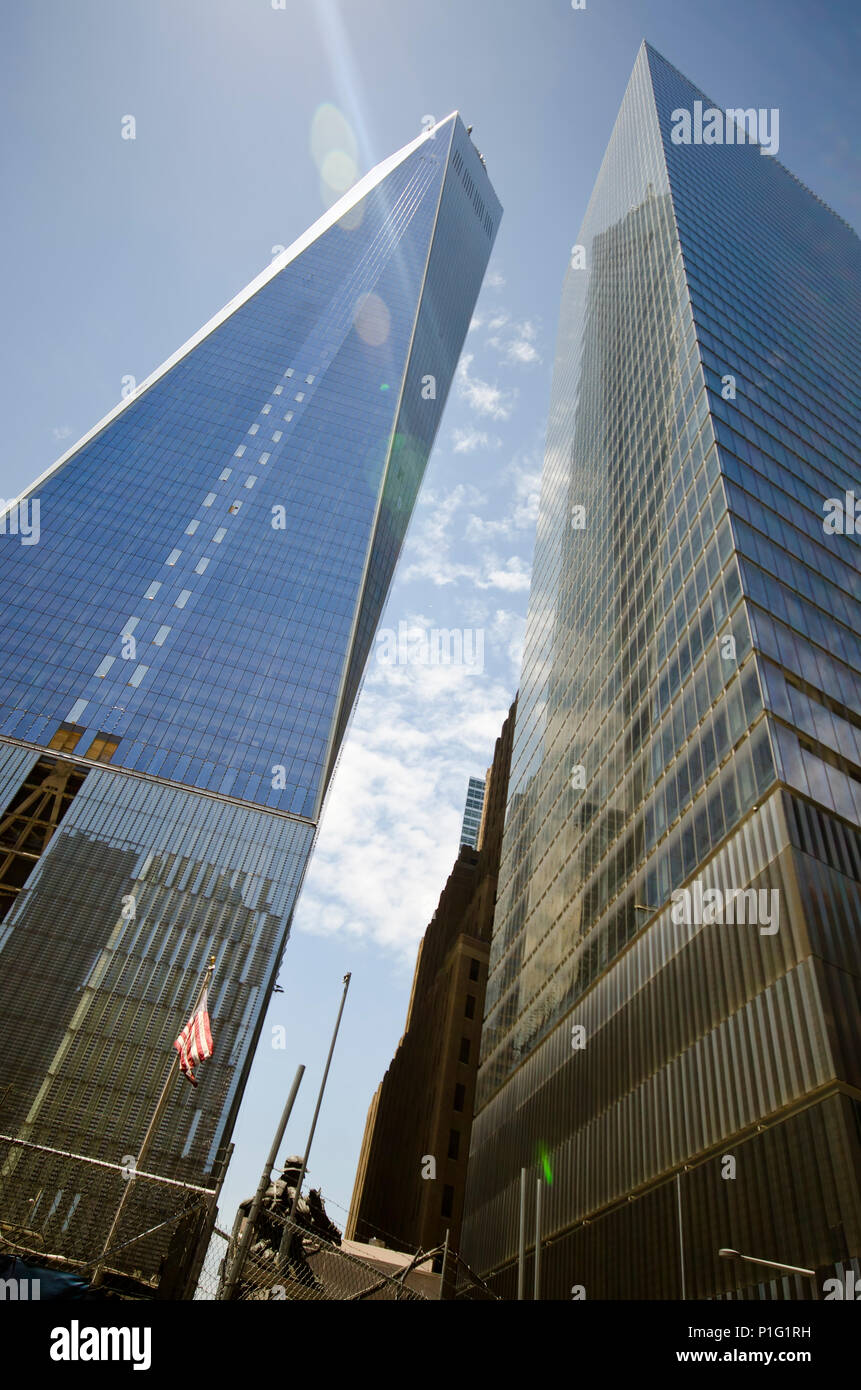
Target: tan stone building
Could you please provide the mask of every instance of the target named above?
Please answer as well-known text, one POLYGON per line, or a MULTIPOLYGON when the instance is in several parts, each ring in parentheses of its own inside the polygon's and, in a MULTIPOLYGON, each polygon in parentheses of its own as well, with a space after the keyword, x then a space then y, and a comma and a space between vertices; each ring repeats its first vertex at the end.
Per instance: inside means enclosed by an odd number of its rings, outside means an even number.
POLYGON ((516 700, 503 726, 489 771, 477 848, 463 845, 419 948, 405 1030, 396 1053, 370 1104, 345 1236, 350 1240, 382 1239, 393 1248, 430 1250, 443 1244, 448 1229, 451 1250, 458 1250, 490 946, 513 735, 516 700))

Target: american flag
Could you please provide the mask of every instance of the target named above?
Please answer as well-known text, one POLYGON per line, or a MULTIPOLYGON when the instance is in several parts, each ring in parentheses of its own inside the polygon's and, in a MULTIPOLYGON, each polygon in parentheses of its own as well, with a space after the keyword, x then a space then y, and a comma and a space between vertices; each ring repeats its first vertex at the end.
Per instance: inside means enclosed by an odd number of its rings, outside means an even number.
POLYGON ((204 991, 201 1001, 196 1011, 173 1044, 179 1055, 181 1070, 194 1087, 198 1084, 194 1074, 194 1066, 201 1061, 210 1058, 213 1054, 213 1042, 209 1017, 207 991, 204 991))

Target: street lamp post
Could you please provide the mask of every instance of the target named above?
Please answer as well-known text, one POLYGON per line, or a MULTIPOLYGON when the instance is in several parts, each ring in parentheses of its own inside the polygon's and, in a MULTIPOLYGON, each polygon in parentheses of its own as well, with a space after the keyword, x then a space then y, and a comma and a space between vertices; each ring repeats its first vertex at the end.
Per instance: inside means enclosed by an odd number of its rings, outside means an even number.
MULTIPOLYGON (((760 1258, 744 1254, 729 1248, 721 1248, 718 1252, 719 1257, 730 1259, 735 1259, 778 1270, 785 1273, 798 1274, 809 1277, 815 1281, 816 1275, 816 1270, 760 1258)), ((814 1281, 813 1290, 816 1298, 816 1286, 814 1281)))

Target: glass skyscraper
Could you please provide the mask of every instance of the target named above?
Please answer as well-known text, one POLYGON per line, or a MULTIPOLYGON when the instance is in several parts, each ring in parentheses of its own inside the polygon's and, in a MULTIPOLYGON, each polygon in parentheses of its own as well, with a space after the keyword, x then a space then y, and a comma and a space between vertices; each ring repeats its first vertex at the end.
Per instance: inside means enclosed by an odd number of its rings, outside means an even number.
MULTIPOLYGON (((0 539, 0 933, 0 1132, 39 1149, 0 1145, 0 1220, 21 1246, 93 1260, 123 1190, 121 1176, 77 1167, 44 1150, 65 1150, 119 1164, 136 1154, 208 957, 217 957, 209 999, 216 1054, 199 1069, 199 1089, 177 1084, 146 1167, 154 1173, 211 1189, 223 1162, 326 794, 502 214, 481 159, 456 113, 376 168, 27 491, 0 539), (37 544, 17 525, 39 507, 37 544)), ((171 1229, 116 1256, 121 1265, 153 1276, 171 1229)), ((122 1236, 145 1229, 131 1202, 122 1236)))
POLYGON ((544 1178, 544 1298, 810 1297, 812 1281, 717 1257, 721 1246, 834 1275, 861 1274, 861 835, 861 548, 850 523, 859 462, 859 240, 848 226, 748 135, 769 125, 769 112, 722 113, 649 45, 642 45, 565 277, 488 989, 464 1225, 463 1257, 505 1297, 515 1291, 520 1169, 544 1178))
POLYGON ((484 780, 472 777, 469 780, 459 844, 477 847, 483 812, 486 784, 484 780))

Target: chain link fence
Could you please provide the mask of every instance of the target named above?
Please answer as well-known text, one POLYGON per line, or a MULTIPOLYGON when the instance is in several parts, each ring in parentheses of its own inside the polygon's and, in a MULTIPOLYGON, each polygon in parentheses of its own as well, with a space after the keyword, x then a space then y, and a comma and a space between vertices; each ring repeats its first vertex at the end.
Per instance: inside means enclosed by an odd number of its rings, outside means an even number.
MULTIPOLYGON (((123 1298, 213 1301, 224 1298, 243 1227, 239 1222, 232 1237, 214 1224, 214 1194, 211 1190, 67 1151, 0 1135, 0 1254, 70 1272, 123 1298)), ((270 1204, 261 1208, 233 1297, 242 1301, 429 1301, 431 1259, 441 1252, 421 1252, 398 1268, 382 1268, 393 1253, 381 1248, 379 1264, 338 1245, 336 1229, 309 1199, 302 1199, 298 1221, 270 1204)), ((452 1252, 447 1281, 448 1297, 492 1297, 470 1271, 455 1281, 456 1256, 452 1252)))
MULTIPOLYGON (((405 1282, 416 1266, 410 1263, 395 1275, 385 1272, 279 1212, 269 1210, 260 1212, 262 1220, 248 1250, 234 1296, 241 1301, 427 1301, 426 1296, 405 1282)), ((241 1231, 233 1241, 217 1229, 207 1251, 197 1297, 221 1297, 241 1231)))
POLYGON ((193 1267, 195 1252, 205 1235, 212 1211, 213 1192, 200 1187, 8 1136, 0 1136, 0 1252, 72 1271, 128 1297, 183 1298, 193 1267))
POLYGON ((205 1252, 194 1297, 195 1301, 212 1301, 217 1299, 226 1273, 225 1261, 230 1245, 230 1236, 215 1225, 205 1252))

